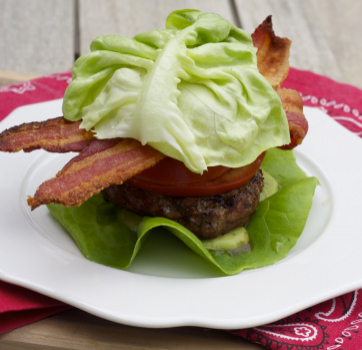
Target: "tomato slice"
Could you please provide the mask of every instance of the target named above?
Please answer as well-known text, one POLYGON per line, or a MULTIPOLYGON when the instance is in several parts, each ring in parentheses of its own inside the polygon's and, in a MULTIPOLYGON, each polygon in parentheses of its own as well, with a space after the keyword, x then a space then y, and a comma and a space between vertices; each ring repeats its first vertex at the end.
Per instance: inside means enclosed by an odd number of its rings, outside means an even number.
POLYGON ((243 167, 235 169, 230 169, 226 167, 211 167, 202 175, 193 173, 186 168, 183 163, 169 158, 164 159, 154 167, 143 172, 135 176, 128 180, 133 185, 145 190, 158 193, 163 195, 187 197, 211 196, 224 193, 240 187, 244 185, 251 180, 259 168, 265 156, 265 151, 252 163, 243 167), (172 163, 176 167, 169 168, 172 163))
POLYGON ((197 182, 201 182, 221 176, 224 173, 230 169, 222 166, 211 167, 201 175, 196 173, 191 172, 181 161, 176 160, 172 158, 166 157, 153 167, 146 170, 139 174, 133 177, 140 181, 156 183, 162 185, 172 185, 172 186, 192 183, 197 182))

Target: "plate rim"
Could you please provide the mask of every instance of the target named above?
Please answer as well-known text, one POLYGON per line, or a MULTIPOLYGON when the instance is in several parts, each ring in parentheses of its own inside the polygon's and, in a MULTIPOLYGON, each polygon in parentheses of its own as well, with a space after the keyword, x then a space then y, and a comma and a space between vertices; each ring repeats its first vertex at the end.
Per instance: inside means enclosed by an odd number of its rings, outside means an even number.
MULTIPOLYGON (((202 316, 198 317, 177 316, 172 318, 162 317, 153 317, 151 318, 135 316, 119 311, 116 313, 102 309, 96 305, 91 305, 66 295, 60 295, 58 291, 52 290, 27 279, 26 276, 21 277, 12 275, 11 272, 6 272, 6 267, 2 266, 0 261, 0 278, 5 281, 14 284, 33 290, 62 301, 98 316, 112 321, 134 326, 153 328, 160 328, 182 326, 199 326, 223 329, 246 328, 257 326, 272 322, 315 304, 362 287, 362 278, 340 285, 321 293, 314 297, 310 296, 299 302, 279 310, 279 312, 270 312, 262 317, 261 316, 236 319, 222 319, 202 316)), ((61 100, 55 100, 31 105, 34 110, 39 106, 47 108, 53 104, 59 106, 61 100)), ((9 122, 15 114, 29 110, 26 106, 22 106, 11 113, 5 120, 9 122)), ((352 135, 349 131, 338 125, 341 134, 345 134, 346 137, 345 131, 352 135)), ((330 123, 330 116, 324 116, 326 122, 322 124, 330 123)), ((33 158, 27 154, 29 166, 33 158)), ((317 111, 317 109, 310 108, 306 111, 312 110, 317 111)), ((236 275, 229 278, 236 278, 241 275, 236 275)), ((0 122, 1 130, 4 123, 0 122)), ((159 277, 151 277, 156 280, 159 277)), ((96 264, 89 261, 87 263, 96 264)), ((318 110, 321 115, 324 114, 318 110)), ((337 221, 334 218, 333 222, 337 221)))

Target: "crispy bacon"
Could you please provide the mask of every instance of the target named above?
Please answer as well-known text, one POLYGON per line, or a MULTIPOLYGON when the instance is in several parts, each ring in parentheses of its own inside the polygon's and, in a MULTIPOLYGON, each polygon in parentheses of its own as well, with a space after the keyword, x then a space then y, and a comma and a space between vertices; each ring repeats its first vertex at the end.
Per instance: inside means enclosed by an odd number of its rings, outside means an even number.
POLYGON ((166 156, 149 146, 142 146, 140 142, 130 139, 111 139, 109 140, 98 140, 93 142, 90 146, 86 148, 76 157, 71 160, 56 176, 56 177, 45 182, 40 186, 33 197, 28 197, 28 202, 32 210, 43 204, 55 203, 67 206, 79 206, 86 200, 97 193, 113 184, 121 184, 131 177, 154 165, 166 156))
POLYGON ((71 122, 66 120, 62 117, 51 119, 42 122, 37 122, 27 123, 7 129, 0 134, 0 151, 7 152, 17 152, 21 150, 25 152, 30 152, 36 149, 43 149, 49 152, 63 153, 66 152, 80 152, 95 140, 93 132, 83 129, 79 129, 80 122, 71 122))
POLYGON ((252 36, 254 46, 258 48, 257 55, 257 62, 259 71, 271 84, 274 89, 279 88, 284 79, 287 77, 289 69, 289 51, 291 43, 290 39, 277 37, 273 31, 272 20, 271 16, 268 16, 264 21, 255 31, 251 36, 252 36))
POLYGON ((286 113, 288 121, 291 140, 290 144, 279 148, 286 149, 292 149, 298 145, 301 144, 308 130, 308 123, 303 113, 303 102, 298 92, 294 90, 279 88, 281 84, 288 75, 289 67, 289 51, 291 43, 290 39, 277 37, 273 30, 272 19, 269 15, 264 21, 255 31, 252 36, 254 46, 258 48, 257 54, 258 66, 259 72, 270 82, 272 86, 277 92, 282 102, 283 108, 286 113))
MULTIPOLYGON (((25 153, 37 149, 60 153, 74 151, 82 152, 74 158, 52 179, 45 182, 39 187, 34 196, 27 199, 32 210, 43 204, 54 203, 61 204, 65 206, 78 206, 92 196, 113 184, 120 184, 144 170, 153 166, 166 156, 149 146, 142 146, 137 140, 123 139, 96 140, 93 133, 79 128, 80 122, 69 122, 62 117, 41 122, 27 123, 6 130, 0 134, 0 151, 9 152, 17 152, 23 149, 25 153)), ((291 41, 286 38, 280 38, 275 36, 272 26, 271 15, 255 30, 252 35, 253 43, 258 49, 257 53, 258 67, 259 71, 271 84, 278 94, 281 100, 288 119, 291 138, 291 143, 280 148, 290 149, 301 143, 308 130, 308 124, 303 114, 303 103, 297 91, 279 88, 289 72, 289 50, 291 41)))
POLYGON ((291 143, 288 145, 279 147, 286 150, 292 149, 298 145, 301 144, 308 131, 308 123, 303 113, 303 102, 298 92, 294 90, 288 89, 282 89, 278 88, 277 92, 280 98, 285 112, 288 120, 290 135, 291 139, 291 143))

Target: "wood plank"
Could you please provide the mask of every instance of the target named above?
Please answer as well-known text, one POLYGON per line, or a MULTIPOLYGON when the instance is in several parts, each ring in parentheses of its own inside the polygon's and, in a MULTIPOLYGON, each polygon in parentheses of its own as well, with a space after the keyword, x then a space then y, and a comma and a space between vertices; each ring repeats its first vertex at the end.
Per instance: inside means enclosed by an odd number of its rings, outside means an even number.
POLYGON ((15 84, 29 80, 34 79, 41 77, 41 74, 31 73, 23 73, 7 71, 0 71, 0 87, 8 85, 15 84))
POLYGON ((298 0, 294 1, 282 0, 277 1, 261 0, 235 0, 236 6, 243 28, 251 33, 269 14, 273 15, 274 28, 277 35, 283 37, 287 37, 292 40, 290 63, 293 67, 312 71, 329 77, 338 81, 353 84, 362 88, 361 78, 362 74, 362 42, 358 39, 362 31, 362 23, 360 19, 361 12, 356 8, 361 4, 350 0, 339 0, 335 1, 325 0, 314 1, 310 0, 298 0))
POLYGON ((45 74, 53 73, 66 70, 72 66, 74 59, 74 0, 53 1, 43 0, 0 0, 0 31, 2 35, 0 42, 0 70, 5 70, 21 72, 31 72, 45 74))
POLYGON ((226 350, 263 350, 262 346, 247 342, 236 336, 223 331, 192 327, 180 327, 165 329, 150 329, 125 326, 101 319, 77 309, 72 309, 59 314, 21 328, 0 335, 0 349, 6 348, 16 350, 34 349, 47 350, 61 350, 65 349, 82 350, 96 349, 101 350, 111 350, 122 349, 129 350, 162 349, 217 350, 221 349, 226 350))
POLYGON ((361 2, 352 0, 339 0, 335 1, 325 0, 313 1, 314 10, 318 15, 318 20, 324 32, 328 45, 335 57, 339 68, 342 74, 341 81, 362 88, 362 42, 361 38, 362 30, 362 23, 361 19, 362 11, 362 7, 361 2))
POLYGON ((89 52, 89 46, 91 42, 95 37, 110 34, 114 34, 121 35, 125 37, 132 37, 138 33, 154 29, 161 29, 165 28, 165 22, 168 14, 177 9, 190 8, 195 8, 205 12, 210 12, 217 13, 233 22, 234 18, 231 6, 229 0, 159 0, 150 1, 148 0, 80 0, 79 7, 80 41, 80 53, 83 54, 89 52))

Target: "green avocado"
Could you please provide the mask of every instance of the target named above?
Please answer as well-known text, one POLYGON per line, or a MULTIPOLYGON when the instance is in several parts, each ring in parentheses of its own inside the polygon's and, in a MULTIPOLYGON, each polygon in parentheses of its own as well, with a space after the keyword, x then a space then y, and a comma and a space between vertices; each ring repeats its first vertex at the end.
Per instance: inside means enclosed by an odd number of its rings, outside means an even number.
POLYGON ((243 245, 249 244, 249 236, 245 227, 239 227, 235 229, 224 235, 220 236, 216 238, 204 240, 202 242, 206 249, 210 250, 214 250, 225 251, 232 250, 239 247, 243 245))
POLYGON ((123 209, 122 209, 118 211, 117 212, 117 219, 118 221, 123 223, 127 228, 133 232, 137 233, 138 227, 141 221, 142 221, 142 217, 123 209))
POLYGON ((260 193, 260 197, 259 202, 260 202, 269 197, 275 194, 279 189, 279 185, 277 181, 269 174, 264 170, 262 170, 264 179, 264 186, 262 192, 260 193))

